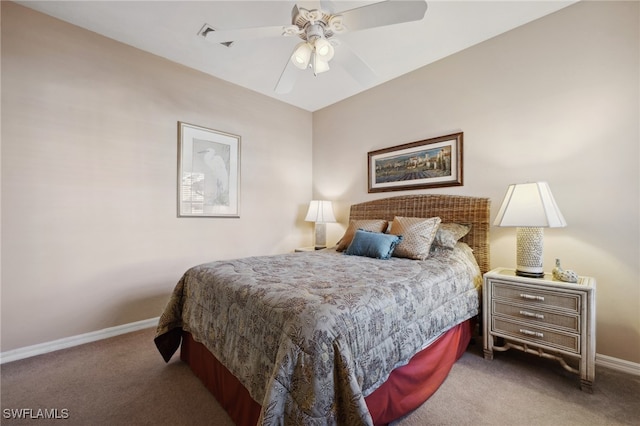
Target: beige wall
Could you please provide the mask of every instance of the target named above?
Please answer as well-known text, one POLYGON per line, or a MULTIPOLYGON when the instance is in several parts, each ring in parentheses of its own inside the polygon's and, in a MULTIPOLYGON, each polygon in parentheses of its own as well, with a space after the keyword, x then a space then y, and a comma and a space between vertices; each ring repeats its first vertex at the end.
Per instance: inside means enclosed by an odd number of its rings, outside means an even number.
MULTIPOLYGON (((639 219, 640 215, 639 58, 639 2, 582 2, 349 99, 314 113, 313 176, 315 195, 337 200, 337 217, 345 222, 350 203, 404 193, 367 194, 366 159, 369 151, 456 132, 464 131, 464 186, 429 190, 421 192, 462 194, 491 197, 493 218, 509 183, 547 180, 568 223, 567 228, 545 230, 545 267, 550 271, 557 256, 564 267, 597 278, 597 353, 640 363, 640 282, 639 219)), ((515 228, 491 228, 491 267, 515 265, 515 228)), ((333 225, 329 240, 337 240, 344 227, 333 225)))
POLYGON ((217 259, 284 252, 311 243, 312 225, 302 220, 311 195, 312 114, 59 21, 12 3, 2 3, 2 352, 158 316, 181 274, 191 265, 217 259), (178 120, 241 135, 241 217, 237 219, 176 218, 177 128, 178 120))

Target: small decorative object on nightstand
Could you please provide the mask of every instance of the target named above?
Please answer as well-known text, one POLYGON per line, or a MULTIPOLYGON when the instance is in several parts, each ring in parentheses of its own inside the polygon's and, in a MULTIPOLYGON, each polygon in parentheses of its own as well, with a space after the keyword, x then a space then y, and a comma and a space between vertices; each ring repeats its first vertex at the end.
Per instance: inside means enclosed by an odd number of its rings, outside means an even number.
POLYGON ((574 271, 568 270, 564 270, 561 265, 560 259, 556 259, 556 266, 553 268, 552 273, 554 279, 565 282, 576 283, 578 280, 578 276, 574 271))
POLYGON ((484 355, 485 359, 493 359, 493 351, 505 351, 512 348, 559 361, 566 370, 580 375, 582 390, 591 392, 595 374, 595 296, 596 280, 590 277, 578 277, 577 284, 554 280, 551 274, 547 274, 542 278, 532 278, 517 276, 514 269, 498 268, 484 274, 483 301, 483 325, 484 355), (571 358, 577 361, 579 368, 574 368, 566 362, 565 358, 571 358), (495 338, 500 338, 504 342, 497 346, 495 338))

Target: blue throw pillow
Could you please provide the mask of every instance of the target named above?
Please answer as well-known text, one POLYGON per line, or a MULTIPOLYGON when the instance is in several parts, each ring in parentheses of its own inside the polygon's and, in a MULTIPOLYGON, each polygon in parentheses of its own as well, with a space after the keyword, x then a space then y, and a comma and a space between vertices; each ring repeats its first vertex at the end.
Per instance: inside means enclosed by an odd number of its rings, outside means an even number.
POLYGON ((354 237, 344 254, 349 255, 363 256, 381 259, 389 259, 398 243, 402 241, 403 236, 380 233, 362 230, 358 229, 355 233, 354 237))

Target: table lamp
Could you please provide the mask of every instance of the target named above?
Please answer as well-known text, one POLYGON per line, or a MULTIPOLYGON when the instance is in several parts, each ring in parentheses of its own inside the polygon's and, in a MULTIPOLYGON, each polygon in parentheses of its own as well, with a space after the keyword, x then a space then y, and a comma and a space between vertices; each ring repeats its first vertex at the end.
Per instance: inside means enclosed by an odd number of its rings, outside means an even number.
POLYGON ((311 200, 305 221, 315 222, 314 246, 316 250, 326 248, 326 223, 337 222, 334 215, 331 201, 317 200, 311 200))
POLYGON ((531 183, 513 184, 509 186, 494 223, 495 226, 506 227, 517 227, 517 262, 516 274, 520 276, 539 278, 544 277, 543 262, 543 227, 566 227, 566 222, 555 201, 547 182, 531 183))

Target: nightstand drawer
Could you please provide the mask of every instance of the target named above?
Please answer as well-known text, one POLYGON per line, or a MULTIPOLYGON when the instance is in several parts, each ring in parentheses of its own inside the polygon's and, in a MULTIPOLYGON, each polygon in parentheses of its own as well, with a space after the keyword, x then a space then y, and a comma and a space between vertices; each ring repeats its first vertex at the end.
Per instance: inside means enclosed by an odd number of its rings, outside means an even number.
POLYGON ((553 347, 578 354, 580 353, 580 335, 567 334, 550 330, 545 328, 538 327, 527 324, 512 322, 508 320, 494 317, 492 323, 492 332, 498 333, 508 337, 513 337, 549 347, 553 347))
POLYGON ((577 315, 566 315, 562 313, 553 312, 537 309, 524 305, 517 305, 497 300, 493 300, 492 306, 494 315, 506 316, 512 318, 521 322, 525 322, 533 324, 546 325, 565 329, 570 332, 580 333, 580 317, 577 315))
POLYGON ((576 314, 580 312, 580 296, 576 294, 564 293, 557 291, 547 291, 539 289, 535 289, 524 286, 495 282, 493 289, 493 298, 499 298, 535 305, 541 305, 563 309, 576 314))

